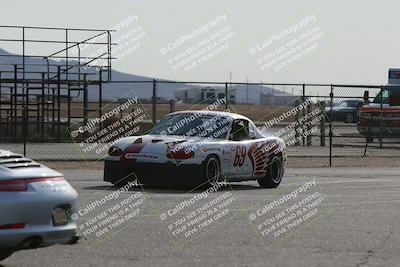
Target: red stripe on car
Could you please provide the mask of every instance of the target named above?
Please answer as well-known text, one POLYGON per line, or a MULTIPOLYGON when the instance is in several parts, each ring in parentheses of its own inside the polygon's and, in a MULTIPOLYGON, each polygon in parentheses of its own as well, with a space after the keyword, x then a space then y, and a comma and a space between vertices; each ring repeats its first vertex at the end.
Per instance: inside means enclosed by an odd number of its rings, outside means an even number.
POLYGON ((136 139, 134 143, 130 144, 129 146, 125 148, 120 158, 122 162, 130 162, 128 163, 136 162, 136 158, 132 158, 128 159, 126 158, 126 154, 131 153, 140 153, 145 146, 150 143, 151 143, 152 139, 151 137, 142 137, 137 139, 136 139))

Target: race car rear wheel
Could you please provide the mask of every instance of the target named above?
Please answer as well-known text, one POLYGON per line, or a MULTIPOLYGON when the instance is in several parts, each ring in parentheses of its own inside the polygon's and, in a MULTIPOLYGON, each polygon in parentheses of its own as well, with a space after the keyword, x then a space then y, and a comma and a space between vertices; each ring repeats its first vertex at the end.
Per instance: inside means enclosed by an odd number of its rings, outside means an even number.
POLYGON ((270 160, 267 167, 267 173, 264 177, 257 180, 261 188, 277 188, 280 183, 284 174, 284 166, 283 159, 282 155, 278 154, 280 155, 276 155, 272 158, 270 160))
POLYGON ((12 255, 13 252, 8 250, 1 250, 0 253, 0 261, 1 261, 7 258, 12 255))
POLYGON ((204 175, 205 185, 208 186, 212 186, 216 185, 219 181, 220 173, 221 171, 219 159, 214 155, 210 155, 212 156, 208 156, 204 162, 204 175))

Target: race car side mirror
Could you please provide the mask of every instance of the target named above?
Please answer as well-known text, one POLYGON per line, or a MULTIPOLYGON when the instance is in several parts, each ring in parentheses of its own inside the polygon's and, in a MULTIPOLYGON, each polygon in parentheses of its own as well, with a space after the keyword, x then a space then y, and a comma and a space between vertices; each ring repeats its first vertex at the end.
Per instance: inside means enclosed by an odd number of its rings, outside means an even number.
POLYGON ((365 90, 367 91, 364 91, 364 94, 363 98, 365 103, 368 103, 369 101, 369 91, 365 90))

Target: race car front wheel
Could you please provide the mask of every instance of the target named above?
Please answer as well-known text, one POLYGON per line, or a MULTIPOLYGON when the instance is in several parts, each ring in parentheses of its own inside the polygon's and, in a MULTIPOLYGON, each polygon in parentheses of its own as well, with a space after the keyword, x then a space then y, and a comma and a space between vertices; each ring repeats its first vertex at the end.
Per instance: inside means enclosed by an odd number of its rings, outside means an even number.
POLYGON ((210 186, 212 186, 216 185, 219 181, 220 172, 221 172, 219 159, 216 156, 212 155, 208 156, 204 162, 204 175, 205 185, 210 186))
POLYGON ((284 165, 282 155, 277 155, 270 159, 270 160, 267 166, 267 172, 265 176, 264 177, 257 180, 261 188, 277 188, 280 183, 284 174, 284 165))

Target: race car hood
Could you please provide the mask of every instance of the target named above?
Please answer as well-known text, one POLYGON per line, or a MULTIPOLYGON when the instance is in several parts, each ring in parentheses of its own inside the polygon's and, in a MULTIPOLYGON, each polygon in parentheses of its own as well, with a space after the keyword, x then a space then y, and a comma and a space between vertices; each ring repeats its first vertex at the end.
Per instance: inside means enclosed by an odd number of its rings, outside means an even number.
POLYGON ((171 152, 185 151, 189 154, 192 151, 196 151, 203 142, 212 142, 217 140, 212 139, 198 138, 179 136, 171 136, 149 135, 142 135, 144 136, 139 136, 124 138, 117 141, 112 145, 122 150, 121 160, 138 161, 167 161, 171 159, 167 156, 171 152))

